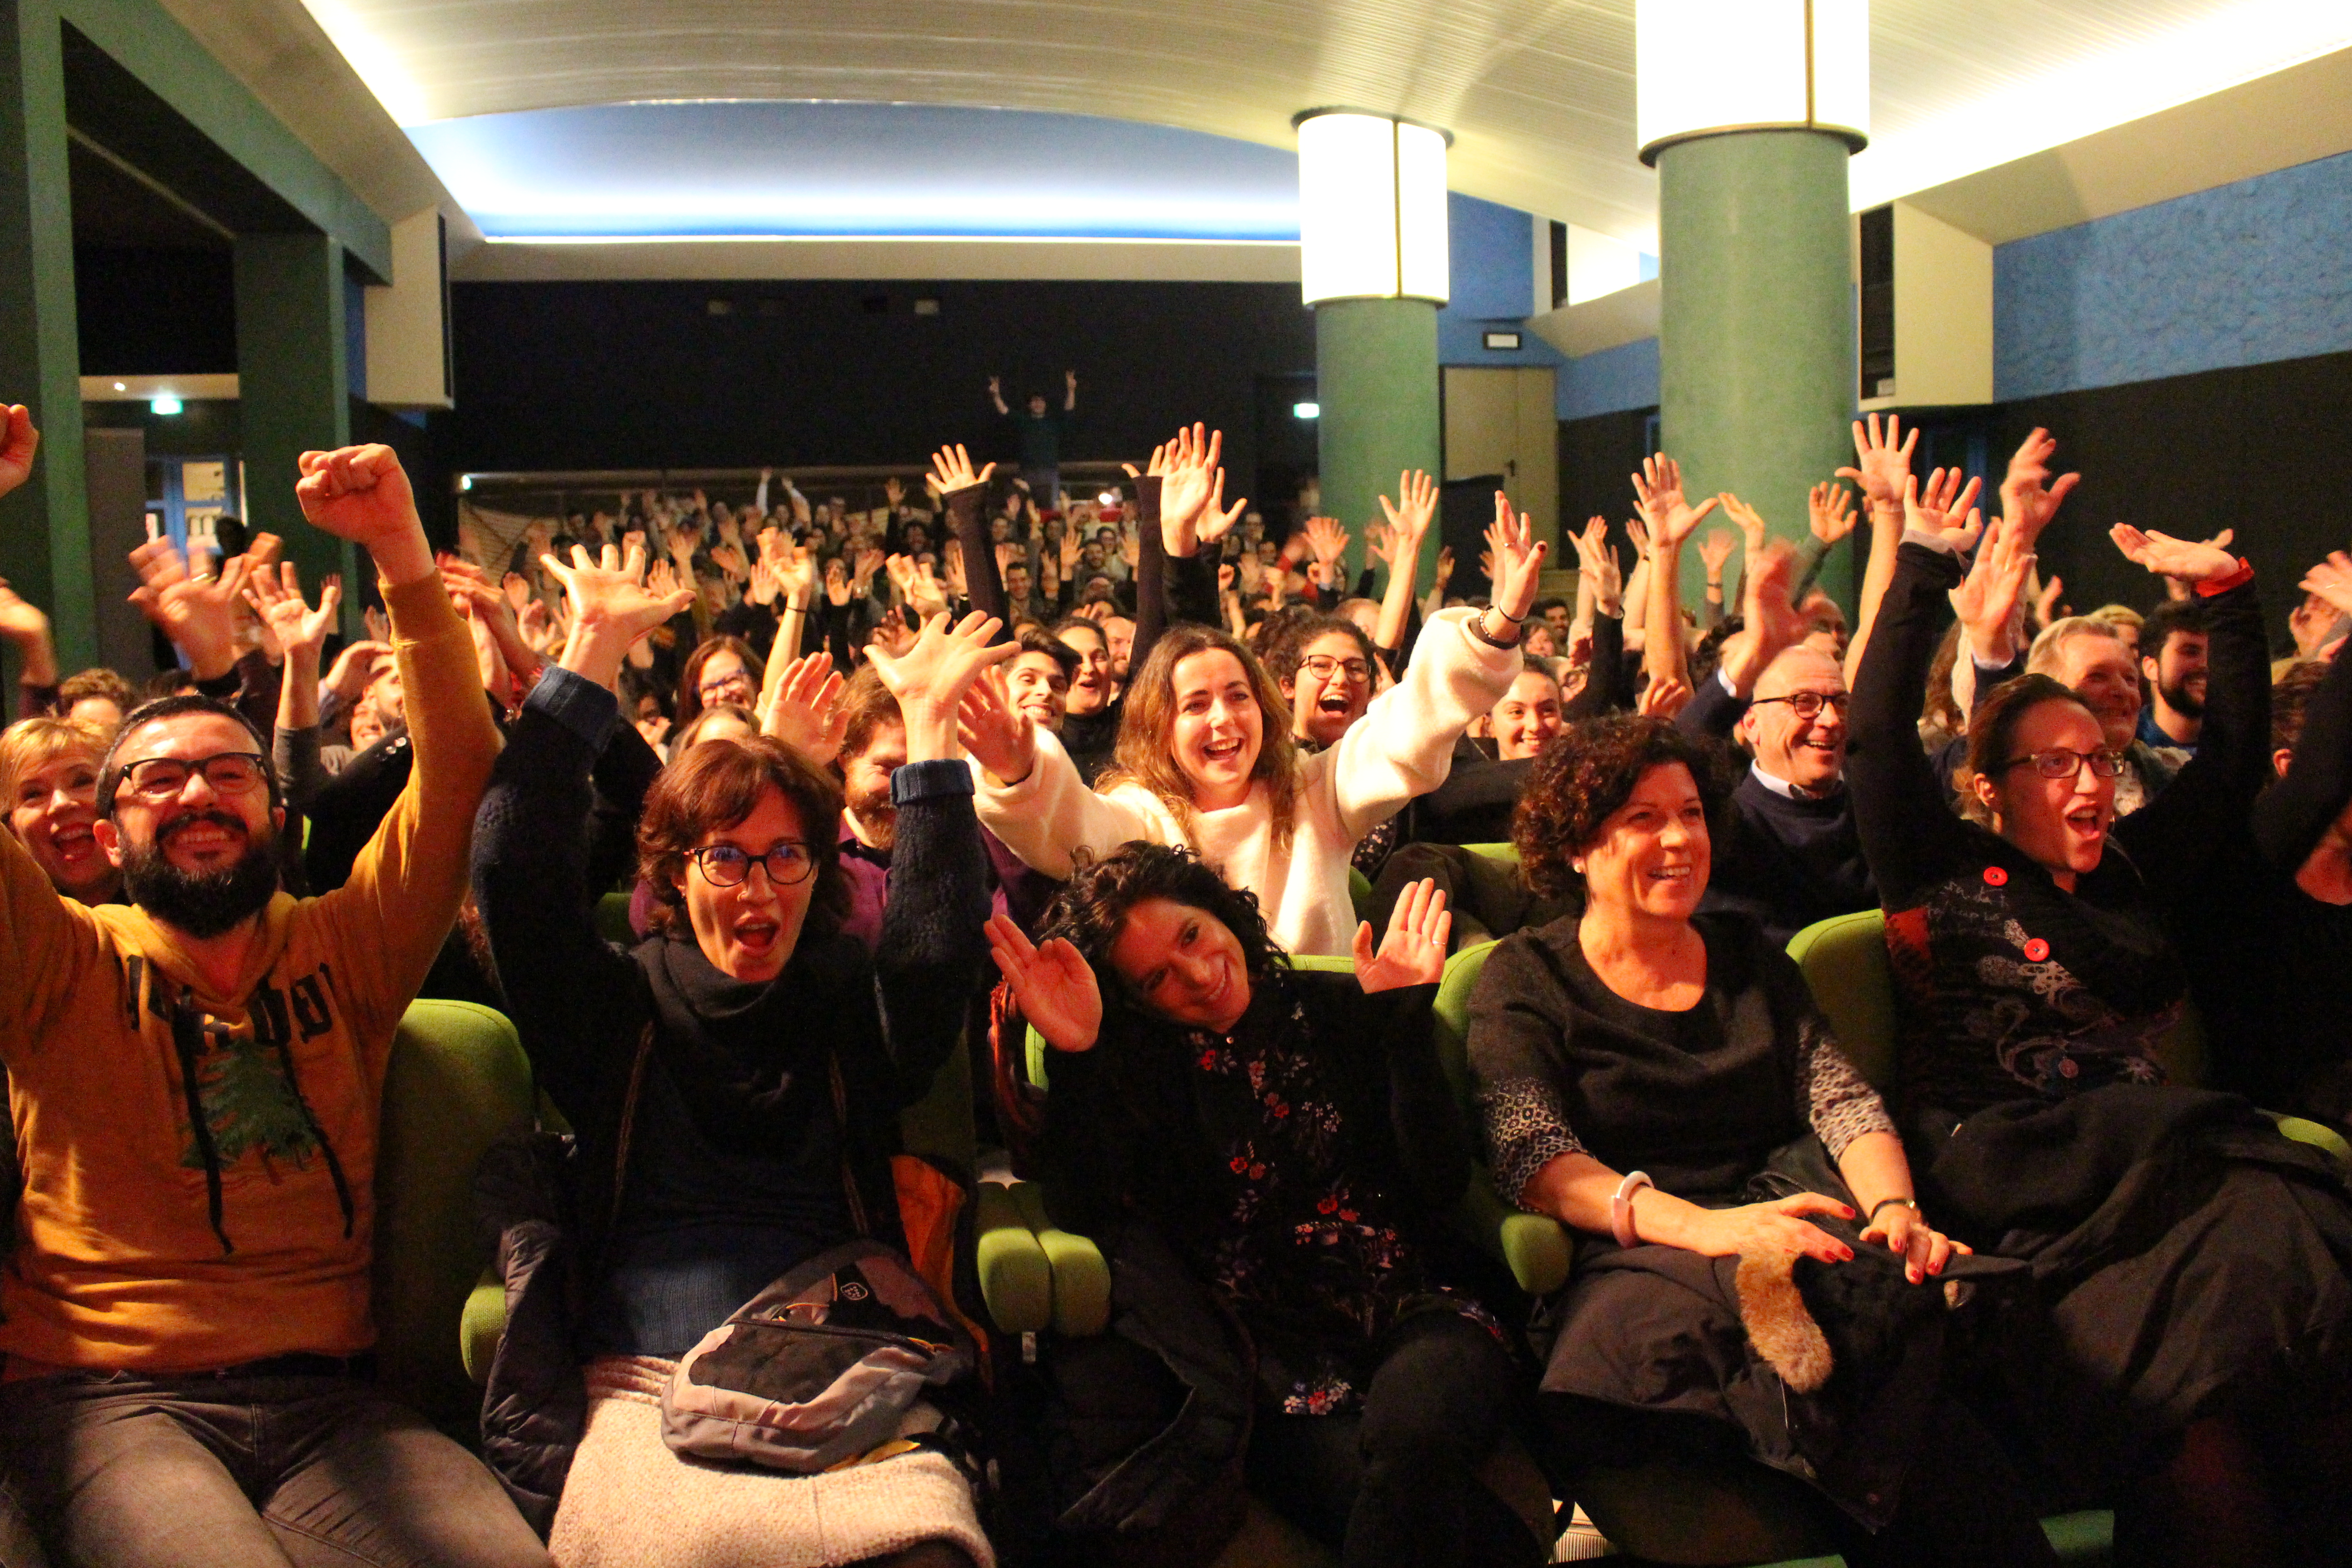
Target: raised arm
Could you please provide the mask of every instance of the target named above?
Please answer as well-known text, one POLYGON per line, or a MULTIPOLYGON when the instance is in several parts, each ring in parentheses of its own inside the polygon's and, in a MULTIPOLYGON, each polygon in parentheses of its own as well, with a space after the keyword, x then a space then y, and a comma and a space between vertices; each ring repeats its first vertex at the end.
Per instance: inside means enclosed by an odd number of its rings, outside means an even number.
POLYGON ((1389 575, 1373 638, 1376 649, 1393 656, 1402 652, 1408 617, 1414 605, 1419 554, 1436 511, 1439 488, 1426 472, 1408 470, 1400 474, 1399 502, 1393 504, 1385 494, 1379 498, 1387 523, 1385 552, 1389 575))
POLYGON ((1949 873, 1964 852, 1966 831, 1946 803, 1946 794, 1919 742, 1915 719, 1923 705, 1927 671, 1941 633, 1942 596, 1963 576, 1958 542, 1939 535, 1916 535, 1903 544, 1882 603, 1871 647, 1856 672, 1850 718, 1846 769, 1861 844, 1885 906, 1893 911, 1913 907, 1929 885, 1949 873))
MULTIPOLYGON (((2339 862, 2352 847, 2341 844, 2336 825, 2352 803, 2352 658, 2339 650, 2308 700, 2288 772, 2258 800, 2253 819, 2256 840, 2266 860, 2282 871, 2299 876, 2317 847, 2328 843, 2339 862)), ((2338 551, 2311 570, 2300 586, 2342 614, 2352 615, 2352 557, 2338 551)))
POLYGON ((974 470, 964 446, 942 447, 933 457, 933 482, 940 492, 961 557, 972 611, 993 620, 1002 627, 1010 625, 1010 611, 1001 572, 982 512, 987 483, 994 469, 992 462, 974 470))
POLYGON ((1678 463, 1663 452, 1643 459, 1642 470, 1633 477, 1638 510, 1648 532, 1650 555, 1643 648, 1644 665, 1653 684, 1671 679, 1686 685, 1686 652, 1679 616, 1678 584, 1681 549, 1698 523, 1720 504, 1720 498, 1711 498, 1695 508, 1685 500, 1678 463))
POLYGON ((389 447, 375 445, 302 455, 297 497, 311 524, 365 548, 376 564, 404 684, 413 763, 409 783, 357 860, 345 885, 319 900, 322 916, 341 926, 346 960, 375 979, 356 992, 389 1011, 373 1021, 387 1047, 399 1016, 422 984, 463 898, 474 817, 501 743, 483 693, 470 634, 452 608, 398 459, 389 447))
POLYGON ((319 681, 324 638, 335 624, 341 594, 340 578, 331 575, 323 581, 319 608, 312 612, 302 598, 296 565, 286 562, 276 573, 261 572, 253 575, 246 598, 272 631, 284 652, 285 667, 279 690, 274 748, 282 790, 295 809, 305 808, 329 776, 319 760, 319 681))
MULTIPOLYGON (((29 717, 47 710, 59 678, 47 616, 12 593, 4 580, 0 580, 0 638, 15 646, 19 658, 19 717, 29 717)), ((26 481, 39 445, 39 434, 27 406, 0 405, 0 498, 26 481)))
POLYGON ((1847 651, 1844 674, 1850 686, 1853 685, 1883 598, 1893 576, 1905 527, 1903 497, 1919 433, 1916 427, 1904 437, 1899 416, 1889 415, 1883 426, 1877 413, 1851 426, 1857 466, 1837 469, 1837 477, 1853 479, 1861 489, 1870 525, 1869 552, 1864 564, 1854 631, 1847 651))
POLYGON ((1592 609, 1586 682, 1583 688, 1565 705, 1562 717, 1570 721, 1595 717, 1630 706, 1631 693, 1625 689, 1623 647, 1624 591, 1621 580, 1621 569, 1607 538, 1605 519, 1591 518, 1583 533, 1570 536, 1580 559, 1580 599, 1589 595, 1592 609))
POLYGON ((897 699, 906 725, 908 760, 890 777, 897 823, 889 889, 875 959, 877 984, 902 1106, 919 1100, 959 1038, 987 950, 988 864, 973 807, 973 777, 961 760, 956 720, 963 693, 976 677, 1014 655, 1018 645, 999 641, 990 617, 973 613, 950 630, 946 614, 930 618, 910 649, 894 657, 877 648, 872 658, 877 674, 897 699))
POLYGON ((2197 875, 2214 855, 2238 852, 2257 795, 2272 773, 2269 742, 2271 685, 2261 606, 2252 568, 2215 544, 2182 540, 2118 523, 2110 535, 2126 558, 2158 574, 2188 584, 2203 607, 2208 633, 2208 685, 2205 712, 2197 752, 2154 801, 2115 824, 2110 833, 2137 860, 2159 894, 2175 902, 2192 896, 2197 875))

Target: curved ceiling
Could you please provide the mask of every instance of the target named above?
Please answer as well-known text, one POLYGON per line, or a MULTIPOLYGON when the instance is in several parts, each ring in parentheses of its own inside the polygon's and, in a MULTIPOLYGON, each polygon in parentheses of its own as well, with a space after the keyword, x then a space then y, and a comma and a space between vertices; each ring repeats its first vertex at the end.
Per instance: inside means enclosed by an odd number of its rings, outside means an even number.
MULTIPOLYGON (((1307 106, 1344 104, 1401 113, 1453 130, 1454 188, 1642 243, 1655 234, 1655 177, 1633 157, 1633 0, 302 0, 400 123, 641 100, 824 100, 1030 109, 1124 118, 1291 148, 1290 116, 1307 106)), ((1887 199, 2153 112, 2352 43, 2352 5, 2275 0, 1874 0, 1872 28, 1874 145, 1853 165, 1857 205, 1887 199)))

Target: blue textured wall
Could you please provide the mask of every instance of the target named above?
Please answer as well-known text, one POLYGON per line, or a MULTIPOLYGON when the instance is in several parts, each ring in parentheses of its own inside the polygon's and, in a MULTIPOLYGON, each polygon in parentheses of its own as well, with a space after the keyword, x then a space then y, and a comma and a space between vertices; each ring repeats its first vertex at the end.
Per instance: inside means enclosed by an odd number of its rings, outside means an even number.
POLYGON ((2347 153, 2000 246, 1995 249, 1995 396, 2003 401, 2352 350, 2352 153, 2347 153))
POLYGON ((1565 365, 1568 362, 1554 348, 1524 328, 1524 321, 1536 310, 1531 216, 1528 212, 1450 192, 1448 208, 1451 299, 1438 315, 1440 364, 1452 365, 1565 365), (1488 329, 1522 330, 1522 348, 1517 352, 1485 349, 1481 335, 1488 329))
POLYGON ((1558 384, 1557 415, 1562 420, 1581 419, 1598 415, 1654 406, 1660 402, 1659 340, 1653 336, 1569 361, 1558 384))

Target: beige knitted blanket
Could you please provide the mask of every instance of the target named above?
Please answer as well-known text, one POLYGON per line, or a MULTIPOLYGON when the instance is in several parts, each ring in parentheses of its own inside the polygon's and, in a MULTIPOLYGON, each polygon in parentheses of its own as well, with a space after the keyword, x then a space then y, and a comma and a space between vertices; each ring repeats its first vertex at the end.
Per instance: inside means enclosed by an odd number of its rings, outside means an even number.
POLYGON ((559 1508, 550 1544, 557 1568, 834 1568, 937 1540, 954 1543, 982 1568, 995 1563, 963 1476, 940 1453, 920 1451, 814 1477, 687 1459, 672 1452, 661 1439, 659 1398, 676 1363, 653 1358, 601 1358, 587 1368, 588 1419, 559 1508))

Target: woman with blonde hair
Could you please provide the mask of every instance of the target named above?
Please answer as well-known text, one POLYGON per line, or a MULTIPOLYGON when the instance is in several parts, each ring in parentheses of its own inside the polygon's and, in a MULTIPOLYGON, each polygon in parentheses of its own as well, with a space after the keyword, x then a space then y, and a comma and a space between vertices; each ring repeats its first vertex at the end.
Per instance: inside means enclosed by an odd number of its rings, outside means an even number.
POLYGON ((120 900, 121 875, 100 847, 94 834, 97 787, 109 737, 83 724, 62 719, 37 717, 23 720, 0 732, 0 803, 5 803, 6 830, 21 842, 60 894, 89 906, 120 900))
MULTIPOLYGON (((1019 713, 994 671, 976 681, 963 709, 963 738, 974 762, 980 820, 1027 865, 1055 879, 1068 878, 1081 847, 1102 856, 1134 839, 1192 847, 1233 886, 1255 894, 1276 941, 1288 952, 1326 954, 1349 952, 1355 927, 1349 882, 1349 858, 1367 831, 1447 778, 1454 743, 1473 719, 1495 706, 1524 666, 1518 637, 1537 589, 1545 549, 1498 491, 1495 588, 1490 608, 1442 610, 1424 629, 1404 675, 1327 750, 1303 758, 1294 743, 1290 711, 1272 677, 1244 644, 1215 628, 1188 625, 1167 631, 1129 684, 1113 770, 1090 792, 1058 742, 1019 713)), ((1162 507, 1178 510, 1192 469, 1165 475, 1162 507)))

